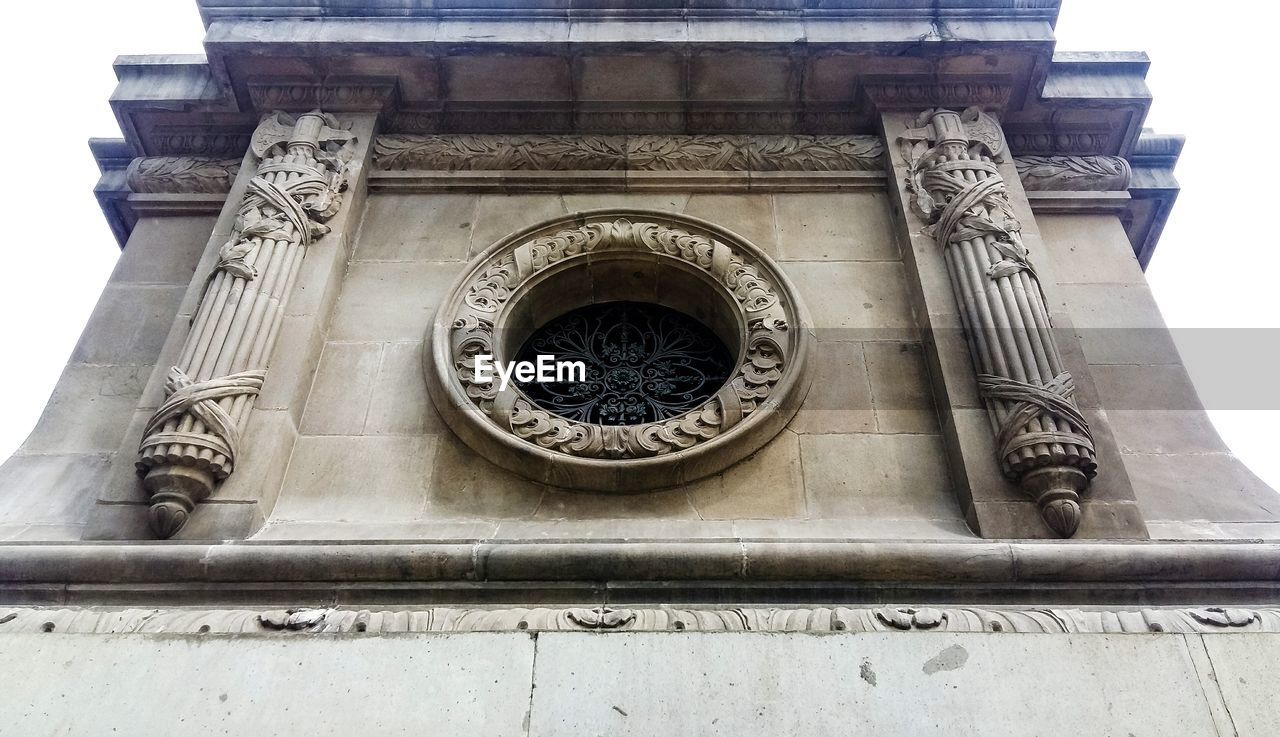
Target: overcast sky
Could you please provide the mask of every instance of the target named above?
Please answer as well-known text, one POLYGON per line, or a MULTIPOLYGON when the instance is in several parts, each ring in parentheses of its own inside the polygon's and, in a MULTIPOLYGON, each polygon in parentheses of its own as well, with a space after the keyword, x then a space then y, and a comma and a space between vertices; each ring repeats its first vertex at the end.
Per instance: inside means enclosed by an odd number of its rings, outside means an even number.
MULTIPOLYGON (((1280 488, 1280 391, 1274 378, 1280 361, 1280 251, 1276 246, 1273 149, 1277 135, 1274 96, 1277 51, 1273 28, 1280 26, 1280 3, 1247 2, 1248 16, 1231 12, 1186 12, 1168 0, 1065 0, 1058 28, 1059 50, 1144 50, 1153 58, 1148 81, 1156 99, 1146 125, 1160 131, 1186 134, 1189 139, 1177 171, 1183 189, 1147 276, 1213 420, 1233 450, 1274 487, 1280 488)), ((0 378, 7 396, 0 418, 0 459, 16 449, 34 425, 92 309, 119 253, 91 191, 98 176, 85 140, 121 135, 106 101, 116 83, 110 64, 117 54, 201 53, 202 28, 194 3, 188 0, 116 0, 78 3, 73 12, 58 3, 16 3, 5 11, 9 32, 0 48, 0 84, 11 111, 5 117, 5 175, 0 177, 7 233, 0 257, 5 283, 0 292, 0 345, 5 346, 0 378)))

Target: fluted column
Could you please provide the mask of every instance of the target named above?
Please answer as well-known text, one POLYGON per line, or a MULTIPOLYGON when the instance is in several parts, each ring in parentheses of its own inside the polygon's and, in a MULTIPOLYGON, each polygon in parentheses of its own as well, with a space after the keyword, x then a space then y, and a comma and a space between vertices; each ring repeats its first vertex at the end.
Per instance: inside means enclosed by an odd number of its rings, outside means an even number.
POLYGON ((929 224, 927 231, 941 249, 977 373, 977 380, 995 438, 1000 470, 1038 503, 1045 522, 1061 536, 1072 536, 1081 522, 1080 497, 1097 471, 1096 454, 1088 425, 1074 401, 1074 384, 1055 342, 1045 300, 995 161, 1005 153, 1004 137, 997 121, 973 108, 960 113, 941 109, 924 112, 899 140, 910 175, 908 186, 912 206, 929 224))
POLYGON ((286 304, 309 245, 329 231, 323 222, 339 212, 354 136, 332 117, 317 111, 292 117, 277 113, 265 118, 253 135, 250 147, 261 162, 239 206, 232 237, 220 249, 218 262, 209 277, 177 364, 168 370, 165 399, 144 429, 136 466, 151 500, 149 520, 154 533, 167 539, 181 529, 199 502, 208 497, 217 483, 233 474, 239 454, 250 451, 239 444, 254 401, 265 380, 268 361, 284 316, 286 304))

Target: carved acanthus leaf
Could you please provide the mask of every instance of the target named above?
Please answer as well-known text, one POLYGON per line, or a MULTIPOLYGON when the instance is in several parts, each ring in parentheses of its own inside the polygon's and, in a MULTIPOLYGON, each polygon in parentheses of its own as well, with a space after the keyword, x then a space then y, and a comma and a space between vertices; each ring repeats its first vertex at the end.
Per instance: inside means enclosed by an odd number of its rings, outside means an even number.
POLYGON ((1016 159, 1015 163, 1024 188, 1029 191, 1122 191, 1128 188, 1132 168, 1124 158, 1113 156, 1024 156, 1016 159))
POLYGON ((126 179, 131 190, 136 193, 224 194, 229 192, 242 164, 240 159, 207 158, 176 156, 135 158, 126 171, 126 179))
POLYGON ((479 135, 382 135, 375 140, 375 166, 384 170, 559 170, 706 171, 876 171, 883 170, 883 149, 879 138, 871 136, 741 135, 647 135, 629 136, 479 135))

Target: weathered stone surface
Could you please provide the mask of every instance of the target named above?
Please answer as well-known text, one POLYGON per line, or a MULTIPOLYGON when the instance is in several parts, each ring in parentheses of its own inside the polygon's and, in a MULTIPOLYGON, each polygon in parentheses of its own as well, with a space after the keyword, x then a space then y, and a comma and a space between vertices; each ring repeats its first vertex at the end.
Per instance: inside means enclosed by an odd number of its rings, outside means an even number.
POLYGON ((900 256, 891 228, 889 205, 886 196, 868 193, 848 194, 804 193, 804 194, 774 194, 779 258, 785 261, 801 261, 842 260, 867 261, 898 260, 900 256))
POLYGON ((327 520, 361 522, 391 522, 424 518, 430 487, 432 461, 435 455, 436 438, 432 436, 386 436, 364 437, 332 436, 303 436, 298 439, 273 517, 285 520, 327 520))
POLYGON ((700 194, 690 196, 684 210, 685 214, 700 218, 729 229, 746 238, 773 257, 778 257, 778 248, 772 197, 767 195, 700 194))
POLYGON ((430 400, 422 376, 422 358, 423 342, 397 342, 384 344, 381 363, 375 381, 363 432, 367 435, 394 435, 439 434, 447 430, 430 400))
POLYGON ((546 486, 529 481, 496 466, 477 454, 451 434, 441 434, 437 441, 438 449, 432 462, 430 488, 427 516, 433 520, 472 518, 483 520, 495 520, 532 517, 542 503, 546 486))
POLYGON ((1156 520, 1205 520, 1213 522, 1250 522, 1280 519, 1280 496, 1233 456, 1226 453, 1180 455, 1124 454, 1125 465, 1133 484, 1134 491, 1146 517, 1156 520))
POLYGON ((330 341, 412 341, 421 340, 428 326, 430 317, 449 284, 457 274, 458 264, 446 262, 353 262, 347 274, 335 313, 330 341), (395 309, 388 309, 387 304, 395 304, 395 309))
POLYGON ((1036 219, 1045 247, 1052 252, 1060 281, 1066 283, 1113 283, 1136 284, 1144 283, 1144 276, 1127 236, 1117 217, 1110 215, 1038 215, 1036 219))
POLYGON ((1089 364, 1172 364, 1180 362, 1178 353, 1149 288, 1144 284, 1063 284, 1059 289, 1067 301, 1067 309, 1078 333, 1089 364))
POLYGON ((952 494, 940 438, 929 435, 802 435, 801 442, 807 496, 812 517, 870 517, 922 519, 954 519, 959 517, 960 511, 952 494))
MULTIPOLYGON (((1273 707, 1272 699, 1277 685, 1274 665, 1280 653, 1280 644, 1273 638, 1256 635, 1240 635, 1232 638, 1200 638, 1208 655, 1213 679, 1219 689, 1229 715, 1229 725, 1239 737, 1263 737, 1280 732, 1280 716, 1273 707)), ((1206 692, 1213 688, 1211 683, 1206 685, 1206 692)))
POLYGON ((340 343, 330 342, 324 347, 299 430, 305 435, 359 435, 363 433, 372 395, 383 357, 384 343, 340 343))
POLYGON ((207 216, 142 217, 134 227, 127 247, 121 254, 110 280, 114 284, 163 284, 186 285, 191 279, 213 229, 215 218, 207 216))
POLYGON ((480 196, 472 223, 469 251, 466 258, 472 258, 481 253, 499 239, 514 232, 567 212, 565 202, 559 194, 524 194, 520 195, 486 194, 480 196))
POLYGON ((5 636, 6 649, 29 665, 28 677, 12 683, 0 705, 0 719, 17 733, 45 733, 54 721, 64 734, 197 735, 213 729, 244 733, 302 730, 327 735, 373 730, 387 734, 416 732, 427 722, 452 734, 479 735, 518 734, 527 715, 534 646, 533 638, 523 634, 489 635, 483 640, 418 636, 409 648, 400 638, 314 639, 251 643, 238 638, 107 636, 88 649, 78 638, 52 638, 40 634, 5 636), (406 683, 419 683, 413 699, 406 701, 400 688, 388 688, 389 673, 406 683), (298 672, 307 674, 309 685, 282 701, 280 692, 296 682, 298 672), (170 671, 189 673, 189 679, 155 677, 170 671), (78 689, 49 688, 50 683, 78 683, 78 689))
POLYGON ((815 345, 814 384, 789 427, 796 433, 848 433, 875 432, 876 426, 864 350, 866 343, 819 340, 815 345))
MULTIPOLYGON (((1000 637, 986 635, 933 634, 895 640, 893 633, 837 638, 744 634, 731 637, 707 635, 620 634, 593 638, 590 634, 546 633, 539 635, 530 727, 534 735, 578 735, 599 730, 622 735, 662 732, 734 735, 747 731, 812 734, 854 732, 924 735, 983 735, 997 722, 1024 734, 1069 737, 1082 733, 1217 735, 1190 657, 1180 639, 1099 635, 1000 637), (686 674, 680 679, 656 679, 641 689, 630 684, 631 674, 656 671, 686 674), (1072 683, 1072 699, 1049 696, 1064 683, 1072 683), (1006 676, 1015 670, 1023 675, 1010 681, 1006 676), (1045 665, 1027 670, 1028 661, 1045 665)), ((1257 709, 1269 700, 1260 688, 1244 697, 1257 709)))
POLYGON ((915 325, 908 303, 902 266, 896 263, 806 262, 785 262, 784 270, 797 286, 807 302, 818 336, 823 339, 868 340, 880 336, 882 331, 896 334, 900 339, 905 331, 915 325))
POLYGON ((781 519, 804 516, 806 512, 804 483, 801 465, 799 437, 793 432, 785 430, 760 450, 718 475, 690 484, 688 490, 691 502, 702 519, 781 519))
POLYGON ((70 364, 64 371, 37 424, 22 446, 22 450, 31 453, 76 453, 91 452, 110 453, 116 450, 152 368, 149 364, 126 366, 70 364))
POLYGON ((167 336, 175 313, 185 290, 184 286, 157 285, 129 286, 109 285, 104 291, 81 337, 72 353, 71 361, 85 364, 150 365, 155 363, 167 336))
POLYGON ((355 251, 356 260, 383 261, 423 260, 428 261, 461 261, 467 257, 478 199, 475 195, 455 194, 417 195, 379 194, 369 198, 363 226, 355 251))
POLYGON ((935 434, 939 432, 939 423, 932 396, 929 390, 929 378, 921 345, 917 343, 869 342, 863 344, 877 431, 883 433, 916 433, 935 434))

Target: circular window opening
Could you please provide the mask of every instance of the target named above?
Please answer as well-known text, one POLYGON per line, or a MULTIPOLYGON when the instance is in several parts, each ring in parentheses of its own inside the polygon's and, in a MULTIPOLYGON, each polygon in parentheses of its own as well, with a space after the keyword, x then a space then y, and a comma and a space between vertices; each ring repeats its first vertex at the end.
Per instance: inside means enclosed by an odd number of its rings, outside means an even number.
POLYGON ((571 420, 602 425, 636 425, 669 419, 695 409, 713 397, 733 374, 736 362, 727 347, 710 328, 681 312, 657 304, 627 301, 616 301, 586 305, 558 317, 532 332, 517 352, 516 361, 536 364, 540 356, 550 357, 559 367, 555 378, 579 379, 574 370, 585 374, 585 380, 516 382, 525 395, 541 408, 571 420), (572 369, 564 364, 581 363, 581 369, 572 369))

